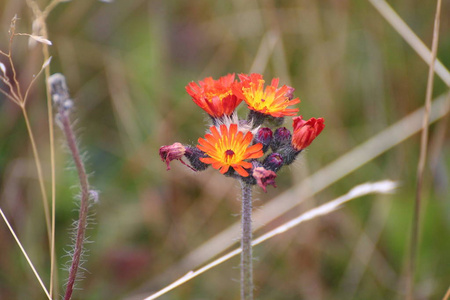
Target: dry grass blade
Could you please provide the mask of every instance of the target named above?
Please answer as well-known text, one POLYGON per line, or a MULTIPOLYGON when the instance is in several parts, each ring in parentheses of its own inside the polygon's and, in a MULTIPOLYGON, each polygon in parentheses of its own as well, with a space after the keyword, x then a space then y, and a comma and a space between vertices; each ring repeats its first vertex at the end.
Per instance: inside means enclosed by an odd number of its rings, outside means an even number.
MULTIPOLYGON (((431 65, 432 60, 431 57, 431 51, 427 47, 402 19, 399 16, 386 1, 382 0, 368 0, 379 12, 403 38, 417 53, 428 65, 431 65)), ((437 59, 433 61, 436 74, 450 87, 450 73, 444 65, 437 59)))
MULTIPOLYGON (((252 246, 255 246, 267 240, 285 232, 293 228, 306 221, 331 213, 347 202, 365 195, 374 193, 381 194, 392 193, 397 186, 397 183, 388 180, 371 183, 367 183, 356 186, 346 194, 338 198, 312 209, 289 221, 279 226, 256 239, 252 241, 252 246)), ((144 299, 145 300, 152 300, 157 298, 192 279, 216 266, 241 253, 241 248, 238 248, 215 260, 209 264, 195 271, 191 271, 176 281, 154 294, 144 299)))
MULTIPOLYGON (((48 82, 48 78, 50 77, 50 66, 48 62, 51 60, 48 46, 52 44, 44 42, 42 45, 42 50, 45 61, 42 67, 44 71, 46 86, 47 112, 49 131, 49 135, 51 171, 51 231, 50 254, 50 259, 51 263, 50 268, 50 293, 51 295, 59 293, 55 251, 55 222, 56 200, 55 157, 54 132, 53 129, 53 110, 50 89, 48 82)), ((62 1, 60 0, 52 0, 45 8, 43 12, 40 8, 35 0, 26 0, 27 4, 33 12, 35 19, 35 21, 40 22, 41 32, 40 31, 41 36, 44 41, 49 41, 46 20, 49 13, 62 1)))
POLYGON ((415 261, 417 254, 417 249, 419 237, 420 225, 422 194, 422 187, 427 154, 429 119, 434 77, 434 63, 436 59, 439 37, 440 18, 441 6, 441 0, 437 0, 437 5, 434 25, 432 47, 431 60, 428 76, 425 105, 425 111, 423 119, 420 149, 420 155, 417 170, 416 193, 410 243, 407 277, 407 299, 413 299, 414 289, 415 261))
POLYGON ((42 280, 39 275, 29 257, 18 238, 10 224, 3 212, 1 208, 0 209, 0 213, 7 226, 14 238, 31 268, 36 277, 40 284, 48 299, 52 300, 51 296, 50 295, 42 281, 42 280))
POLYGON ((444 300, 448 300, 450 297, 450 287, 449 287, 443 299, 444 300))

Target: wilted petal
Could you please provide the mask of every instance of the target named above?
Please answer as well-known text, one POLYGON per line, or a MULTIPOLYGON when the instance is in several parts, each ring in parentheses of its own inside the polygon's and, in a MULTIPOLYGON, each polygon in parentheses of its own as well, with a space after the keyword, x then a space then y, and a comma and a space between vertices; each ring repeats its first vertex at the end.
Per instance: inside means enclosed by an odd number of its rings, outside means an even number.
POLYGON ((179 160, 183 163, 184 163, 181 159, 184 155, 186 151, 186 149, 182 144, 177 142, 171 145, 163 146, 159 149, 159 154, 163 162, 164 161, 165 161, 167 166, 167 170, 170 170, 170 162, 175 159, 179 160))
POLYGON ((270 170, 266 170, 265 168, 261 167, 257 167, 253 169, 252 175, 256 180, 257 184, 266 192, 266 186, 271 185, 275 187, 276 188, 275 178, 277 177, 276 173, 270 170))

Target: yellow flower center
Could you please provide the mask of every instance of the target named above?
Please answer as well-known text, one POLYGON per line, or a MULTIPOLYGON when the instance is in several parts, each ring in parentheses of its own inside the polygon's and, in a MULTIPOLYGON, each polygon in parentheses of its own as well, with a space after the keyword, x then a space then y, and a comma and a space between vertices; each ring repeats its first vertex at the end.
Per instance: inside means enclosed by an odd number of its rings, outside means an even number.
POLYGON ((250 105, 256 110, 261 110, 270 108, 275 99, 275 87, 269 86, 264 89, 264 82, 265 81, 261 80, 256 84, 252 82, 248 88, 243 88, 243 93, 249 105, 250 105))

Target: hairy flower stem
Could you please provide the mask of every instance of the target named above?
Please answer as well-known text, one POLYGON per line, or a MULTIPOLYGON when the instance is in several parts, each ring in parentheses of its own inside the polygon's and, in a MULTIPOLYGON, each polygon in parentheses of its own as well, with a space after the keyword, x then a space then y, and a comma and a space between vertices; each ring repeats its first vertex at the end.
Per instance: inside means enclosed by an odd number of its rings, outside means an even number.
POLYGON ((71 299, 72 294, 75 281, 80 262, 84 242, 88 211, 89 203, 89 185, 87 176, 84 165, 82 161, 70 121, 68 112, 60 108, 59 111, 59 116, 67 142, 69 148, 75 163, 79 178, 81 190, 81 200, 79 213, 78 226, 76 235, 75 248, 70 269, 69 270, 69 276, 64 299, 67 300, 71 299))
POLYGON ((241 253, 241 300, 253 300, 253 277, 252 254, 252 220, 251 216, 252 212, 252 194, 251 185, 241 181, 242 195, 242 209, 241 224, 242 228, 241 245, 242 252, 241 253))

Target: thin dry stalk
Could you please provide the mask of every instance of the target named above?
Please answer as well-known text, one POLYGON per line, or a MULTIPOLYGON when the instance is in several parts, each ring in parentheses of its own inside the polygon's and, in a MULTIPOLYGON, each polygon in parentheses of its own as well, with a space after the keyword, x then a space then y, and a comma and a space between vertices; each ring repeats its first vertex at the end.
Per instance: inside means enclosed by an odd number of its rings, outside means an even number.
MULTIPOLYGON (((48 81, 50 74, 50 67, 48 63, 44 68, 46 87, 47 110, 49 133, 51 172, 51 232, 50 259, 51 263, 50 270, 50 294, 54 293, 57 294, 59 293, 55 251, 55 222, 56 200, 56 190, 55 167, 55 152, 53 122, 53 115, 51 94, 51 90, 48 81)), ((37 4, 34 0, 27 0, 27 4, 33 12, 35 18, 35 22, 40 22, 39 27, 42 29, 40 33, 44 39, 48 39, 48 33, 46 19, 49 14, 62 0, 53 0, 45 7, 44 12, 40 10, 37 4)), ((43 42, 42 50, 45 61, 50 59, 48 44, 43 42)))
POLYGON ((413 218, 412 223, 412 227, 409 250, 409 256, 410 255, 408 263, 407 280, 407 299, 414 299, 414 285, 415 267, 420 228, 422 197, 422 189, 425 165, 427 156, 428 134, 430 114, 432 93, 433 91, 434 69, 437 52, 439 36, 440 17, 441 7, 441 0, 437 0, 437 5, 434 25, 432 46, 431 61, 428 76, 425 105, 425 111, 423 119, 420 149, 420 155, 417 170, 416 193, 413 218))
MULTIPOLYGON (((9 33, 10 36, 9 41, 8 49, 7 53, 2 51, 0 53, 2 55, 8 60, 12 74, 12 83, 10 80, 6 72, 6 67, 2 64, 2 74, 0 74, 0 78, 8 88, 8 91, 0 89, 1 92, 20 107, 25 120, 30 141, 32 147, 33 155, 38 175, 39 185, 43 203, 47 231, 49 244, 51 248, 51 231, 50 214, 42 169, 41 162, 32 128, 28 116, 26 108, 26 103, 28 92, 35 81, 39 74, 41 74, 42 68, 32 81, 29 84, 26 90, 25 97, 22 95, 21 86, 17 78, 17 72, 13 61, 12 48, 14 37, 18 35, 27 36, 31 36, 28 34, 15 33, 17 17, 15 16, 11 22, 9 33)), ((43 66, 48 65, 49 60, 46 59, 43 66)))
POLYGON ((15 232, 4 214, 1 208, 0 209, 0 213, 3 219, 14 238, 19 247, 33 272, 42 288, 46 295, 49 300, 52 300, 52 298, 44 285, 42 280, 34 266, 27 253, 23 247, 15 232))
POLYGON ((450 287, 449 287, 443 299, 443 300, 447 300, 450 299, 450 287))
MULTIPOLYGON (((400 35, 416 52, 428 65, 431 65, 431 53, 428 48, 411 29, 403 20, 392 8, 385 0, 368 0, 400 35)), ((434 66, 436 74, 450 87, 450 74, 446 67, 437 59, 434 59, 434 66)))

